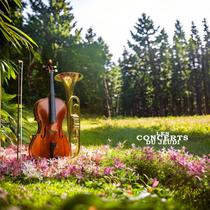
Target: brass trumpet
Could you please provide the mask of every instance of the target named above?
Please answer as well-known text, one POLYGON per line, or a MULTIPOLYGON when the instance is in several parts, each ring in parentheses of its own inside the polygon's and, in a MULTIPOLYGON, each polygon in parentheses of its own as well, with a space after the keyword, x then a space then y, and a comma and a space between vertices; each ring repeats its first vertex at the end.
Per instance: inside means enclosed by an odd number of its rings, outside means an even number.
POLYGON ((83 78, 83 75, 79 73, 75 72, 65 72, 58 74, 55 76, 55 80, 62 83, 64 85, 66 96, 67 116, 67 126, 68 138, 70 146, 70 153, 73 157, 78 155, 80 150, 80 101, 78 97, 74 95, 73 96, 74 88, 75 84, 83 78), (71 144, 72 142, 76 142, 76 151, 74 151, 73 153, 71 144))

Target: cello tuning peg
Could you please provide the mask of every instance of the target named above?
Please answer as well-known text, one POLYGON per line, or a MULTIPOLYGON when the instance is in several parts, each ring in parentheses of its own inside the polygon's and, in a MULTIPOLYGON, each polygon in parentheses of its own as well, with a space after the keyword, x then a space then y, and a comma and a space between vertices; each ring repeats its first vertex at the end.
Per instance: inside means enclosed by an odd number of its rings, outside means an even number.
POLYGON ((53 66, 54 71, 57 72, 58 72, 58 67, 57 66, 53 66))

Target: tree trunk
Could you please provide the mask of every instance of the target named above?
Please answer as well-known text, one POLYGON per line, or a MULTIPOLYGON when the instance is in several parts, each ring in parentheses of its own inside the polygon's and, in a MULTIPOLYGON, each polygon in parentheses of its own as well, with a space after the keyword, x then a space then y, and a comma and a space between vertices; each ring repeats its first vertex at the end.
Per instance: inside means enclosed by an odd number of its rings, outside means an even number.
POLYGON ((107 81, 104 77, 103 81, 104 79, 104 87, 106 99, 106 105, 107 111, 107 115, 110 119, 111 115, 111 111, 110 102, 111 100, 110 99, 108 87, 107 81))
POLYGON ((203 51, 202 54, 203 52, 202 63, 202 73, 203 79, 204 89, 205 105, 205 114, 209 114, 210 113, 209 100, 209 94, 208 89, 209 91, 209 84, 208 86, 209 82, 208 67, 208 60, 206 56, 205 57, 203 51))

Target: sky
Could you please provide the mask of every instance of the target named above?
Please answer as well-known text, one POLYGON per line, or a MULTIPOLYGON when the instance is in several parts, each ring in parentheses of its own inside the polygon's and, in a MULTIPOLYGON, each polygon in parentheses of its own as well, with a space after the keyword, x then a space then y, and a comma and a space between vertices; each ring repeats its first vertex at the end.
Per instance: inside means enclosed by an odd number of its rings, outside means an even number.
POLYGON ((203 17, 205 17, 210 25, 210 0, 71 0, 71 4, 73 8, 73 13, 77 22, 77 26, 83 28, 83 35, 85 34, 88 28, 92 27, 97 36, 101 36, 109 47, 110 52, 113 54, 113 61, 117 62, 117 61, 122 54, 123 50, 127 45, 127 40, 131 40, 130 31, 134 31, 134 26, 143 13, 145 13, 150 16, 156 26, 164 27, 169 35, 169 39, 172 39, 176 19, 180 19, 187 36, 190 32, 191 22, 194 21, 197 26, 199 31, 203 31, 202 24, 203 17))

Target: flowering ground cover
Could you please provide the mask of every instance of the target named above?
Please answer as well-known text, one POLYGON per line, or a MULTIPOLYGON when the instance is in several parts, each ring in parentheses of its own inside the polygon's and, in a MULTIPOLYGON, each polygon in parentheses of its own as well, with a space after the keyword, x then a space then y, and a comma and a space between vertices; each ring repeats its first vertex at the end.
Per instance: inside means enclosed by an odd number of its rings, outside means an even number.
POLYGON ((70 209, 99 210, 156 209, 199 209, 204 210, 209 209, 210 203, 210 171, 209 167, 210 141, 210 116, 176 117, 150 118, 121 118, 113 119, 91 118, 83 118, 81 122, 81 140, 82 146, 80 155, 73 159, 64 158, 44 159, 40 159, 36 160, 28 156, 27 146, 29 142, 29 136, 36 133, 37 125, 33 118, 29 112, 24 122, 24 144, 22 152, 22 162, 16 161, 16 149, 14 145, 10 144, 5 144, 0 150, 0 209, 4 210, 13 208, 23 210, 31 210, 52 209, 63 210, 70 209), (188 141, 181 141, 179 145, 147 145, 145 141, 138 141, 136 137, 139 135, 153 135, 158 132, 167 132, 171 135, 186 135, 189 137, 188 141))
POLYGON ((2 209, 9 205, 13 205, 21 209, 73 209, 68 206, 75 206, 82 205, 78 209, 180 209, 207 209, 210 204, 210 190, 209 186, 210 168, 210 158, 207 154, 201 157, 188 153, 184 147, 180 150, 170 149, 155 150, 151 147, 138 147, 134 146, 129 149, 124 149, 124 143, 119 143, 114 149, 108 145, 93 147, 83 147, 80 155, 73 159, 66 158, 42 159, 34 159, 28 156, 27 146, 23 146, 22 157, 22 161, 17 161, 16 156, 16 148, 13 144, 6 148, 1 148, 0 155, 0 174, 1 178, 0 191, 0 198, 2 209))

